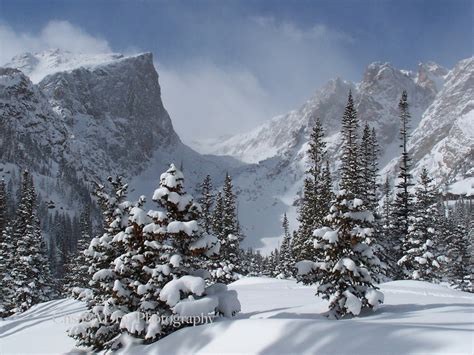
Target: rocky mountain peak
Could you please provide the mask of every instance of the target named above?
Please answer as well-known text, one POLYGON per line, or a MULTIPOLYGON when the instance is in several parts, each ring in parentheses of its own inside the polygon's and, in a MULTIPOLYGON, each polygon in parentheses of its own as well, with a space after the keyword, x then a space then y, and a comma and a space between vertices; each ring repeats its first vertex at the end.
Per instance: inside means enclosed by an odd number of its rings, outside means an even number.
POLYGON ((430 90, 434 93, 437 93, 442 88, 444 83, 444 79, 448 71, 447 69, 434 62, 429 62, 425 63, 419 63, 416 78, 416 83, 422 87, 430 90))
POLYGON ((18 99, 26 99, 32 97, 34 89, 33 90, 33 85, 29 78, 20 71, 20 70, 12 68, 0 68, 0 99, 5 100, 9 100, 13 98, 18 99))

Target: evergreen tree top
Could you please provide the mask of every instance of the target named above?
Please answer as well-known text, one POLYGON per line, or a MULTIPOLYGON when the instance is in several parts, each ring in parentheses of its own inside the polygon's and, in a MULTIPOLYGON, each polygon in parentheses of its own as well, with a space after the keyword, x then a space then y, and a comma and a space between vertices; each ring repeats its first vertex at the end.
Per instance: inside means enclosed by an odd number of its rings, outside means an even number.
POLYGON ((403 90, 400 101, 399 102, 399 107, 400 111, 407 115, 407 117, 411 117, 410 116, 408 109, 409 107, 407 91, 405 90, 403 90))
POLYGON ((326 153, 326 143, 324 140, 324 131, 319 117, 317 117, 315 124, 310 135, 308 155, 311 163, 310 169, 307 172, 311 174, 316 182, 317 181, 322 170, 323 160, 326 153))
POLYGON ((182 188, 184 181, 184 174, 172 163, 167 171, 160 176, 160 186, 165 187, 171 190, 174 190, 178 191, 182 188))
POLYGON ((437 192, 436 187, 433 183, 433 179, 429 175, 428 170, 423 166, 420 176, 419 181, 419 185, 417 185, 415 194, 417 201, 416 203, 422 208, 424 207, 426 208, 433 205, 437 203, 439 195, 437 192))

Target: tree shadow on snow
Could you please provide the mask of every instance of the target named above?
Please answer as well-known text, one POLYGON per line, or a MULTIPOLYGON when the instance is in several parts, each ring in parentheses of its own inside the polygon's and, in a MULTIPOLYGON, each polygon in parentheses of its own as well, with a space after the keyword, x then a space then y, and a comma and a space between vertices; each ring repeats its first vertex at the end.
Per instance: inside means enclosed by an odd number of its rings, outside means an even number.
POLYGON ((67 320, 64 317, 80 312, 84 307, 78 305, 67 309, 63 309, 64 305, 64 300, 60 301, 52 301, 51 304, 49 302, 45 304, 37 306, 32 310, 31 309, 21 314, 7 318, 6 321, 8 323, 0 327, 0 339, 10 336, 23 330, 47 321, 52 321, 63 322, 67 320), (53 310, 57 307, 57 311, 53 310))
MULTIPOLYGON (((262 350, 259 354, 352 354, 399 354, 419 352, 428 353, 439 349, 435 335, 429 341, 406 336, 406 332, 401 333, 400 330, 408 330, 414 333, 425 325, 399 324, 383 324, 363 322, 356 324, 350 320, 328 321, 312 323, 305 321, 289 325, 279 339, 262 350)), ((443 329, 433 329, 433 331, 446 331, 443 329)))
MULTIPOLYGON (((202 325, 194 327, 187 327, 179 330, 159 340, 155 345, 159 351, 159 354, 165 354, 167 355, 181 353, 194 354, 198 352, 213 340, 218 334, 222 333, 232 324, 233 320, 214 322, 214 325, 202 325), (179 344, 174 341, 167 341, 169 336, 173 336, 173 340, 179 339, 179 344), (192 330, 192 333, 188 334, 188 330, 192 330)), ((137 353, 131 350, 130 354, 134 355, 137 353)), ((147 353, 152 354, 152 351, 147 353)))
MULTIPOLYGON (((439 304, 409 304, 387 305, 382 305, 377 311, 373 312, 369 310, 366 310, 363 315, 366 316, 376 315, 376 319, 383 319, 388 318, 393 319, 408 318, 412 316, 416 316, 420 311, 434 310, 438 310, 440 312, 451 312, 455 310, 459 310, 461 307, 463 312, 474 313, 474 303, 455 303, 451 304, 441 303, 439 304)), ((359 319, 366 318, 363 317, 359 319)))
POLYGON ((284 310, 288 310, 292 307, 279 307, 281 308, 267 309, 269 310, 260 311, 256 311, 244 313, 239 313, 232 319, 257 319, 274 318, 274 316, 264 317, 253 317, 259 315, 265 316, 263 315, 268 314, 269 314, 273 312, 276 312, 284 310))

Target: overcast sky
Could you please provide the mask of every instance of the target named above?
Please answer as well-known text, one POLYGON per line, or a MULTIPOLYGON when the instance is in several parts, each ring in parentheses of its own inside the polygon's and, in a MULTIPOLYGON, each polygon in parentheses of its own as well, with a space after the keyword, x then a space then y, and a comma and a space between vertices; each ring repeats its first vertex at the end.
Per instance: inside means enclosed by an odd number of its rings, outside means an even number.
POLYGON ((57 47, 75 52, 114 52, 132 53, 148 51, 153 52, 162 87, 163 99, 178 132, 185 142, 245 131, 274 116, 298 107, 318 88, 328 80, 337 76, 350 80, 360 80, 366 65, 373 61, 388 61, 401 68, 416 69, 417 62, 432 60, 448 67, 473 54, 473 0, 337 1, 297 0, 250 1, 195 0, 181 1, 74 1, 0 0, 0 64, 6 63, 14 54, 57 47))

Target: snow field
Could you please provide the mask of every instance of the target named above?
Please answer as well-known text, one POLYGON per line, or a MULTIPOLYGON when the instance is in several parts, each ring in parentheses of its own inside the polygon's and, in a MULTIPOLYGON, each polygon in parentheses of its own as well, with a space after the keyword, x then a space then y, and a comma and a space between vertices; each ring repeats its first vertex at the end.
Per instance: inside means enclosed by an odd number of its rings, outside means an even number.
MULTIPOLYGON (((229 289, 237 292, 243 310, 232 320, 214 319, 212 323, 180 330, 151 345, 139 345, 134 340, 120 353, 129 354, 233 354, 442 354, 472 354, 474 350, 474 295, 453 290, 441 286, 419 281, 395 281, 380 285, 386 301, 377 311, 363 311, 360 317, 335 321, 326 319, 322 314, 327 310, 327 302, 314 296, 314 287, 303 286, 293 281, 264 278, 244 278, 229 285, 229 289)), ((37 305, 21 315, 0 322, 0 354, 57 353, 75 352, 74 341, 66 335, 66 330, 84 309, 84 305, 80 302, 69 300, 57 300, 37 305)))

